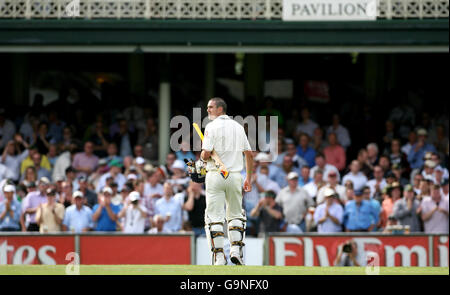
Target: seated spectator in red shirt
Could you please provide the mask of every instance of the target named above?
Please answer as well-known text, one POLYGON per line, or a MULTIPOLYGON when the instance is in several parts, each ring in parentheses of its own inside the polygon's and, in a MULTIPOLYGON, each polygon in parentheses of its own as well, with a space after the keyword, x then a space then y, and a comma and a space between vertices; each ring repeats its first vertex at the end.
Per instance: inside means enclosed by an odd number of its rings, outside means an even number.
POLYGON ((345 168, 346 160, 346 156, 344 148, 340 145, 338 141, 335 133, 331 132, 328 136, 328 140, 329 144, 323 151, 325 158, 327 164, 330 164, 334 166, 340 171, 344 170, 345 168))

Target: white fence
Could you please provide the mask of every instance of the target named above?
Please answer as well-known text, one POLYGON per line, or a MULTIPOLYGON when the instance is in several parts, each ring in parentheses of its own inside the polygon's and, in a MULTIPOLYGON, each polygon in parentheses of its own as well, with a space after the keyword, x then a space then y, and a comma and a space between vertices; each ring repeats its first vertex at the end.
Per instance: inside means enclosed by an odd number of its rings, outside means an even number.
MULTIPOLYGON (((0 0, 0 19, 55 19, 70 18, 93 19, 187 19, 193 20, 197 19, 218 20, 253 20, 257 19, 278 20, 282 19, 283 0, 0 0)), ((418 19, 449 18, 449 0, 378 0, 378 19, 418 19)))

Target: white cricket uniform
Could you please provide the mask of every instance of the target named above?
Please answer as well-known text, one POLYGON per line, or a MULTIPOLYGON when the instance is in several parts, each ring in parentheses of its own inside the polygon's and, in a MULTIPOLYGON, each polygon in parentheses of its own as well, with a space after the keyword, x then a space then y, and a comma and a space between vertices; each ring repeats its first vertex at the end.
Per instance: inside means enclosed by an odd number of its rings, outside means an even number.
POLYGON ((230 118, 226 115, 221 115, 211 122, 206 126, 202 149, 208 151, 215 151, 226 167, 229 173, 226 180, 221 175, 213 160, 209 159, 207 163, 207 172, 205 180, 206 192, 206 205, 205 219, 206 223, 215 222, 223 222, 225 216, 227 221, 234 219, 243 219, 242 208, 242 195, 243 179, 241 172, 244 167, 244 158, 243 151, 252 150, 243 127, 238 123, 230 118), (226 213, 224 216, 224 209, 226 203, 226 213))

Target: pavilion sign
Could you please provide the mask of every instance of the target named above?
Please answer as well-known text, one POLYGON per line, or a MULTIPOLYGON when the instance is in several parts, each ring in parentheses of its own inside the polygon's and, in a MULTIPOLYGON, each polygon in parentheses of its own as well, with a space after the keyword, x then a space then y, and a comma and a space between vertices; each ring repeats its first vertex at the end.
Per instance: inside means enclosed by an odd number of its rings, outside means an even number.
POLYGON ((283 21, 349 21, 372 20, 376 20, 377 14, 377 0, 283 0, 283 21))

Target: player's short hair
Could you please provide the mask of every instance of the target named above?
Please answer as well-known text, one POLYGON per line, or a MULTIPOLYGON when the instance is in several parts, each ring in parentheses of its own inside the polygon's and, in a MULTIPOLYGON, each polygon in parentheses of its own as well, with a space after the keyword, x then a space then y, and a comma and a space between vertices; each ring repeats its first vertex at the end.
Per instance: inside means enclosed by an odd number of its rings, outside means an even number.
POLYGON ((220 107, 222 107, 224 115, 227 111, 227 105, 225 101, 224 100, 224 99, 218 97, 214 97, 209 100, 211 100, 215 102, 217 108, 220 107))

